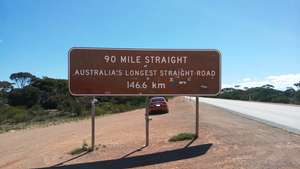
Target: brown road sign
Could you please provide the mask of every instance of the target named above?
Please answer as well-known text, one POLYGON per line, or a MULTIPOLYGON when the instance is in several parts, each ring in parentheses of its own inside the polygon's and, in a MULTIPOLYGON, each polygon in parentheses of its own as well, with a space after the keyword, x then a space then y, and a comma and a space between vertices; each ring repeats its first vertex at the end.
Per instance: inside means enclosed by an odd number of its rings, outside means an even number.
POLYGON ((71 48, 69 51, 69 89, 71 94, 77 96, 125 96, 142 95, 146 96, 163 95, 189 95, 193 96, 214 95, 218 93, 220 89, 221 79, 221 63, 220 54, 217 50, 213 50, 159 49, 126 49, 104 48, 71 48))

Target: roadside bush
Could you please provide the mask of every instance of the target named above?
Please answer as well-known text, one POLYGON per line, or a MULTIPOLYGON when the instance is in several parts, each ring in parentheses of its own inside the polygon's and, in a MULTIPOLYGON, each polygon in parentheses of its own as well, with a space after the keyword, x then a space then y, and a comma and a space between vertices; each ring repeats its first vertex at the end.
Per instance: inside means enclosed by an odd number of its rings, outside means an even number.
POLYGON ((75 102, 71 102, 71 113, 77 114, 75 115, 77 116, 81 116, 82 114, 82 109, 80 103, 75 102))
POLYGON ((112 103, 108 102, 103 102, 105 103, 101 103, 99 106, 108 113, 113 113, 114 111, 114 105, 112 103))
POLYGON ((219 95, 219 97, 227 99, 242 100, 248 100, 248 97, 245 91, 241 90, 234 90, 230 92, 225 92, 219 95))
POLYGON ((1 99, 0 101, 0 109, 6 107, 4 106, 8 106, 8 105, 4 103, 4 100, 3 103, 1 99))
POLYGON ((14 114, 13 121, 14 119, 13 123, 16 123, 23 122, 31 120, 33 116, 32 117, 32 113, 31 115, 30 112, 24 109, 16 109, 14 110, 15 116, 14 114))
POLYGON ((49 96, 48 94, 44 93, 45 94, 41 95, 41 98, 40 103, 43 108, 48 109, 56 109, 58 105, 59 99, 57 96, 49 96))
POLYGON ((59 110, 66 112, 70 112, 73 116, 78 116, 82 115, 82 108, 80 102, 77 101, 71 97, 64 97, 60 103, 57 107, 59 110))
POLYGON ((288 97, 284 96, 280 96, 272 98, 272 100, 271 101, 275 103, 289 103, 290 101, 290 99, 288 97))
POLYGON ((108 113, 102 108, 98 106, 97 107, 96 105, 95 110, 96 115, 103 115, 108 113))
POLYGON ((30 120, 33 116, 32 115, 29 111, 22 107, 15 107, 9 106, 11 107, 7 107, 0 110, 0 122, 1 124, 6 123, 17 123, 26 121, 30 120))
POLYGON ((30 107, 38 103, 40 98, 40 93, 39 89, 35 87, 28 86, 21 89, 14 89, 8 96, 8 103, 13 106, 23 106, 30 107))
MULTIPOLYGON (((11 80, 18 84, 18 88, 13 88, 12 84, 5 83, 4 85, 8 84, 9 85, 0 91, 0 124, 5 124, 0 127, 0 131, 2 126, 14 125, 17 123, 27 122, 22 124, 28 124, 32 122, 57 120, 61 119, 77 117, 82 117, 90 115, 91 107, 91 101, 92 97, 74 97, 69 94, 68 85, 68 81, 64 79, 56 79, 47 77, 39 78, 26 72, 19 72, 11 75, 11 80), (27 80, 26 84, 22 84, 22 80, 27 80)), ((96 115, 101 115, 105 114, 122 112, 145 106, 145 96, 133 97, 122 96, 124 97, 96 97, 98 101, 96 108, 96 115)))
POLYGON ((80 154, 84 152, 88 152, 92 150, 91 149, 85 141, 84 139, 82 146, 81 144, 81 147, 77 148, 73 149, 75 150, 70 151, 70 153, 68 154, 75 155, 80 154))
POLYGON ((41 106, 37 104, 37 105, 32 106, 30 109, 27 110, 31 112, 30 113, 35 117, 38 116, 44 116, 48 114, 41 106))
POLYGON ((129 110, 133 109, 134 106, 132 106, 128 104, 117 104, 119 105, 115 105, 114 108, 113 112, 125 112, 129 110))
POLYGON ((287 90, 283 91, 278 90, 274 89, 272 85, 265 85, 261 87, 247 88, 244 90, 229 88, 222 89, 221 93, 216 97, 221 98, 237 100, 248 100, 265 102, 284 103, 294 103, 299 104, 300 102, 300 94, 298 94, 298 99, 296 94, 300 91, 296 91, 292 88, 287 88, 287 90))
POLYGON ((285 96, 290 98, 294 97, 294 96, 296 92, 296 90, 292 88, 286 88, 288 89, 283 92, 285 96))
POLYGON ((0 107, 8 103, 7 98, 8 97, 2 96, 0 98, 0 107))
POLYGON ((296 103, 300 104, 300 90, 298 90, 295 94, 295 99, 296 103))
POLYGON ((196 138, 196 135, 193 133, 180 133, 180 134, 173 136, 169 139, 169 142, 174 142, 178 141, 191 140, 196 138))

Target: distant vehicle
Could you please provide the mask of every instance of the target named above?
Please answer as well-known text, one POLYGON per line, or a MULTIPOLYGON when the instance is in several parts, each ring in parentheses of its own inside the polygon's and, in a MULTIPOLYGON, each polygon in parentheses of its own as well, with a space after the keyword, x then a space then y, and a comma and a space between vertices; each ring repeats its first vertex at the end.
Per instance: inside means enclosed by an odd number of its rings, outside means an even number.
POLYGON ((149 115, 161 114, 165 114, 169 112, 168 106, 167 104, 167 100, 163 97, 153 97, 149 99, 148 109, 149 115))

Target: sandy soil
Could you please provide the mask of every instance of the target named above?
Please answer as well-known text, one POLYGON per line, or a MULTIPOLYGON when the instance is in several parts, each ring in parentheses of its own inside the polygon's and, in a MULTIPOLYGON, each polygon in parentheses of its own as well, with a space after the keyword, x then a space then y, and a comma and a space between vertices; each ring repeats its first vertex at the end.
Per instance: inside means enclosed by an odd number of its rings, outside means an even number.
POLYGON ((281 169, 299 168, 300 164, 300 136, 281 129, 276 128, 229 113, 222 109, 204 104, 200 104, 200 137, 192 143, 188 141, 173 143, 169 143, 168 139, 172 136, 182 132, 194 132, 195 120, 195 112, 194 102, 190 102, 181 97, 169 101, 170 113, 165 115, 153 116, 150 122, 150 145, 142 150, 138 151, 144 144, 145 140, 144 132, 145 130, 144 111, 143 109, 102 117, 96 119, 96 141, 98 150, 87 154, 74 156, 67 154, 72 150, 81 146, 84 140, 90 144, 90 120, 77 121, 44 128, 36 128, 0 134, 0 169, 47 168, 150 168, 170 168, 187 169, 194 168, 213 169, 217 168, 228 169, 234 168, 265 169, 281 169))

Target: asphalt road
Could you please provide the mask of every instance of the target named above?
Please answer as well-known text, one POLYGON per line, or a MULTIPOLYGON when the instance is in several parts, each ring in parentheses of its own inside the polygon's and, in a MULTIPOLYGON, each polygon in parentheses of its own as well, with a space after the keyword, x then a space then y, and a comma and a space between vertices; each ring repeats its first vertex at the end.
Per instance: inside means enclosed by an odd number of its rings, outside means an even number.
MULTIPOLYGON (((210 104, 219 107, 226 109, 244 116, 248 118, 263 122, 276 127, 282 128, 295 133, 300 134, 300 106, 294 105, 277 104, 271 103, 266 103, 247 101, 242 101, 222 99, 206 98, 200 97, 199 100, 201 102, 210 104)), ((196 97, 192 97, 193 101, 196 97)))

